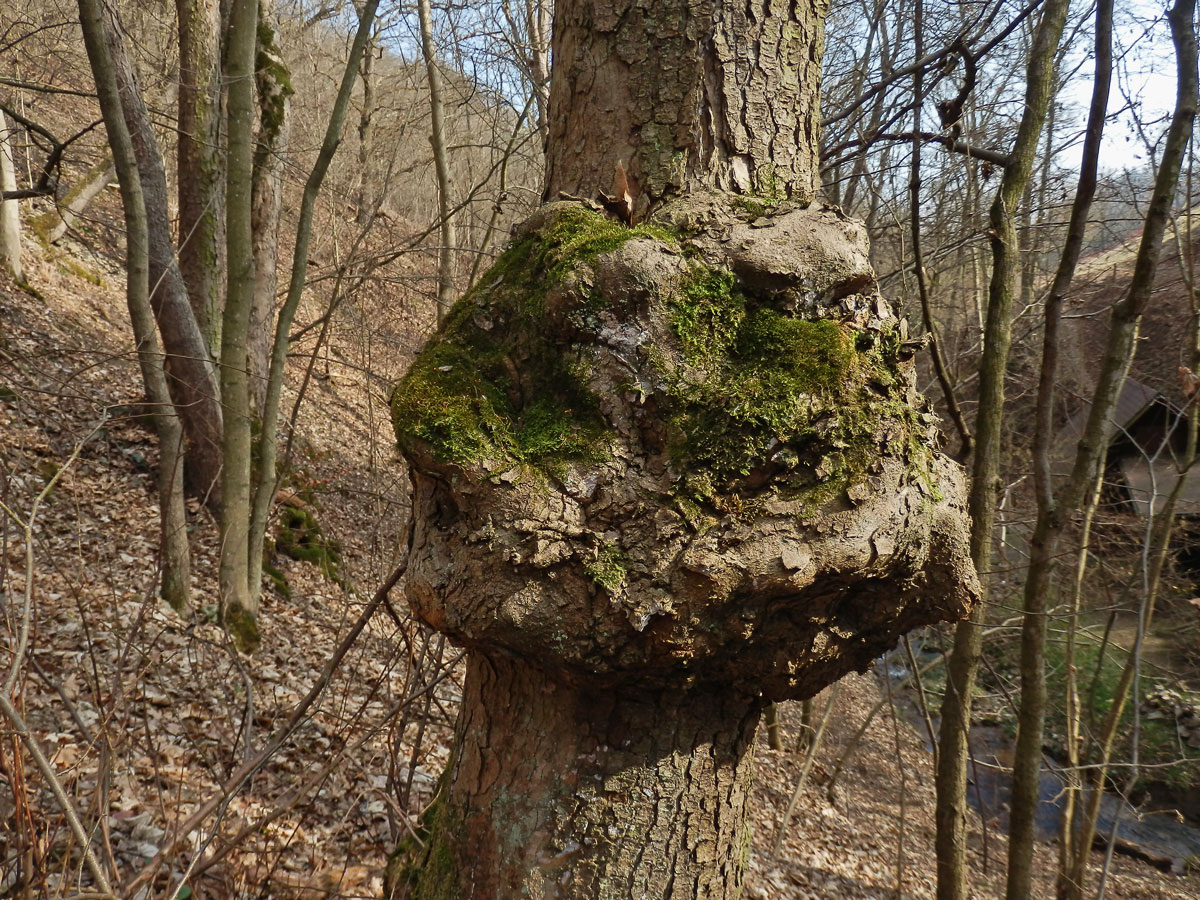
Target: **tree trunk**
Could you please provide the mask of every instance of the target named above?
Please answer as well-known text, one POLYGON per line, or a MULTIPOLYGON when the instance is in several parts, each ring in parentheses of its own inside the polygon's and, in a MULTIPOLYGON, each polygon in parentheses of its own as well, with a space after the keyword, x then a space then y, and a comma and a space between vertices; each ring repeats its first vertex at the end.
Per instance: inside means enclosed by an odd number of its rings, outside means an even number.
POLYGON ((554 65, 549 104, 549 137, 545 199, 555 199, 562 193, 589 198, 612 190, 616 165, 621 161, 628 174, 637 218, 662 200, 708 188, 806 202, 815 196, 818 185, 820 63, 824 44, 823 21, 828 5, 819 0, 797 3, 770 0, 761 4, 667 0, 652 5, 626 0, 558 0, 552 42, 554 65))
POLYGON ((365 49, 359 69, 359 75, 362 87, 362 100, 358 128, 358 168, 354 198, 356 222, 361 228, 370 223, 374 210, 368 194, 371 183, 371 164, 375 150, 375 117, 376 107, 374 67, 377 33, 373 33, 365 49))
MULTIPOLYGON (((1106 422, 1110 419, 1135 348, 1141 317, 1152 296, 1162 247, 1188 142, 1196 119, 1200 83, 1195 16, 1196 0, 1177 0, 1168 13, 1177 60, 1177 91, 1175 108, 1159 164, 1127 294, 1113 308, 1104 356, 1086 428, 1078 446, 1070 481, 1063 490, 1053 524, 1061 529, 1062 517, 1074 509, 1097 476, 1107 446, 1103 437, 1106 422)), ((1113 694, 1113 702, 1097 741, 1101 765, 1084 773, 1088 792, 1087 808, 1076 812, 1079 818, 1068 872, 1059 873, 1059 895, 1074 899, 1084 896, 1087 862, 1090 855, 1111 746, 1135 672, 1136 656, 1129 661, 1113 694)), ((1154 536, 1157 546, 1149 552, 1153 565, 1146 577, 1144 624, 1153 613, 1154 598, 1169 537, 1173 505, 1178 494, 1173 493, 1154 536)), ((1189 424, 1188 453, 1183 462, 1189 466, 1195 451, 1194 425, 1189 424)), ((1045 549, 1047 569, 1053 559, 1053 544, 1045 549)))
POLYGON ((260 0, 256 76, 259 107, 259 127, 254 158, 252 213, 253 251, 255 263, 255 283, 248 338, 248 373, 252 412, 260 421, 264 410, 269 372, 278 283, 278 236, 282 195, 284 154, 290 137, 290 100, 293 90, 289 73, 277 43, 278 23, 271 0, 260 0))
POLYGON ((157 477, 160 509, 160 551, 163 557, 160 595, 182 614, 188 608, 190 584, 190 554, 183 489, 182 460, 183 435, 181 423, 171 403, 163 360, 158 345, 150 299, 149 231, 142 186, 133 143, 122 112, 117 73, 106 40, 104 18, 99 0, 80 0, 80 20, 112 151, 112 162, 121 182, 126 232, 126 296, 146 393, 155 407, 154 422, 159 443, 160 455, 157 477))
POLYGON ((608 690, 586 690, 566 684, 527 664, 499 654, 473 654, 469 659, 455 747, 434 812, 434 832, 414 868, 391 870, 392 898, 491 900, 500 897, 648 897, 678 900, 733 900, 741 895, 741 868, 750 838, 743 819, 750 783, 753 739, 761 707, 760 699, 732 692, 639 688, 632 684, 608 690))
POLYGON ((372 29, 379 0, 367 0, 363 6, 358 25, 320 149, 305 184, 298 216, 288 292, 274 325, 269 367, 267 371, 258 450, 258 475, 249 509, 248 541, 249 545, 247 580, 249 605, 256 611, 261 587, 262 544, 277 485, 275 473, 278 444, 278 418, 291 326, 306 283, 309 246, 316 201, 330 164, 339 145, 357 69, 372 29))
POLYGON ((422 51, 426 65, 429 88, 431 115, 431 132, 430 139, 434 155, 439 199, 440 241, 438 271, 437 322, 441 322, 456 299, 454 269, 455 231, 453 217, 453 183, 449 165, 449 151, 445 126, 442 80, 433 42, 431 7, 429 0, 418 0, 422 51))
POLYGON ((221 14, 219 0, 176 0, 179 53, 179 128, 177 150, 177 190, 179 225, 179 267, 196 320, 211 354, 219 348, 224 286, 221 275, 224 257, 223 241, 224 179, 221 151, 221 14))
MULTIPOLYGON (((0 199, 0 262, 18 282, 23 280, 23 272, 21 264, 21 233, 19 201, 0 199)), ((14 163, 11 148, 10 131, 2 112, 0 114, 0 191, 12 192, 17 190, 14 163)))
POLYGON ((52 244, 60 239, 94 199, 117 177, 112 156, 108 154, 94 166, 56 203, 55 207, 36 216, 30 224, 35 234, 47 244, 52 244))
POLYGON ((550 0, 524 0, 526 19, 526 31, 528 43, 528 64, 537 113, 537 127, 544 143, 548 134, 548 115, 550 78, 550 0))
POLYGON ((221 509, 220 598, 223 621, 239 647, 251 651, 259 642, 256 620, 258 592, 250 590, 249 538, 251 507, 251 414, 248 384, 248 334, 255 284, 252 220, 252 186, 254 139, 254 80, 259 0, 235 0, 232 7, 223 78, 229 86, 227 104, 226 233, 227 280, 222 330, 220 379, 224 414, 223 466, 221 472, 222 505, 221 509))
POLYGON ((151 302, 163 345, 169 387, 187 437, 185 479, 191 492, 212 502, 217 498, 221 456, 222 412, 218 384, 208 348, 193 313, 173 247, 165 171, 154 130, 124 44, 123 30, 110 7, 106 7, 105 24, 106 38, 120 88, 123 113, 137 159, 148 225, 151 302))
POLYGON ((747 842, 744 807, 752 735, 764 701, 812 696, 850 670, 861 669, 914 626, 963 616, 975 597, 960 472, 933 448, 933 428, 916 389, 908 329, 878 292, 862 227, 816 202, 817 106, 825 3, 633 2, 618 0, 559 0, 555 19, 547 197, 611 191, 619 168, 633 179, 617 222, 579 202, 551 202, 517 230, 510 246, 419 355, 393 394, 392 414, 401 450, 412 467, 414 520, 407 593, 416 615, 471 651, 455 750, 425 837, 398 852, 390 867, 393 895, 417 898, 731 898, 739 895, 747 842))

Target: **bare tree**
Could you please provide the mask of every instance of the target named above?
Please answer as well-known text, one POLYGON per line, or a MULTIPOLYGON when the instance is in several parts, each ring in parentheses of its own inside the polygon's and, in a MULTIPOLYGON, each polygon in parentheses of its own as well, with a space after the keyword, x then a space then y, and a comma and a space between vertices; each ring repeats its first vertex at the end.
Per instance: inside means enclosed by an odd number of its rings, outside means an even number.
POLYGON ((210 353, 215 354, 220 345, 220 331, 224 292, 223 278, 224 178, 221 131, 221 61, 223 25, 220 0, 175 0, 179 63, 177 165, 176 185, 179 214, 179 266, 193 312, 210 353))
POLYGON ((439 323, 444 319, 455 299, 455 230, 452 210, 453 204, 453 185, 450 172, 448 144, 444 116, 442 77, 433 42, 433 26, 430 0, 417 0, 422 50, 427 73, 431 114, 431 129, 430 140, 433 150, 437 176, 440 229, 440 243, 438 269, 437 316, 439 323))
MULTIPOLYGON (((970 503, 972 522, 972 557, 979 572, 991 572, 1005 403, 1005 380, 1011 343, 1012 311, 1020 259, 1015 217, 1029 180, 1051 97, 1052 74, 1068 7, 1068 0, 1050 0, 1044 5, 1028 59, 1024 111, 990 214, 993 269, 990 282, 983 354, 980 363, 979 404, 976 420, 970 503)), ((954 649, 947 667, 947 687, 939 733, 937 826, 938 900, 959 900, 966 897, 970 881, 966 863, 966 775, 971 709, 981 650, 985 606, 981 603, 955 631, 954 649)))
POLYGON ((80 0, 80 21, 108 132, 113 161, 121 183, 126 229, 126 295, 143 381, 154 409, 153 420, 159 444, 158 491, 160 511, 162 569, 160 593, 177 611, 185 611, 189 603, 190 581, 190 553, 183 488, 183 428, 170 396, 164 359, 158 344, 154 314, 151 307, 149 223, 134 144, 122 106, 125 101, 121 93, 118 69, 112 56, 108 21, 98 0, 80 0))

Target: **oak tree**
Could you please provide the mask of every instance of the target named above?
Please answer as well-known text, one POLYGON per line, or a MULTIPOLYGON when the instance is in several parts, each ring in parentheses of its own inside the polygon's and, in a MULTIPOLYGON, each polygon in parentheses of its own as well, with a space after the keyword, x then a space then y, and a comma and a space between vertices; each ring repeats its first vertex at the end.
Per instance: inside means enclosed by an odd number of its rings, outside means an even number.
POLYGON ((738 896, 748 840, 745 816, 755 728, 765 702, 808 697, 850 670, 864 668, 909 628, 963 615, 975 596, 960 471, 936 450, 936 423, 912 383, 916 343, 874 282, 862 227, 816 200, 819 84, 825 2, 562 0, 556 4, 548 130, 546 205, 523 224, 495 266, 452 310, 395 391, 392 413, 400 445, 412 468, 414 521, 407 594, 419 617, 470 650, 455 746, 422 841, 400 848, 389 869, 392 895, 428 898, 524 896, 722 898, 738 896))

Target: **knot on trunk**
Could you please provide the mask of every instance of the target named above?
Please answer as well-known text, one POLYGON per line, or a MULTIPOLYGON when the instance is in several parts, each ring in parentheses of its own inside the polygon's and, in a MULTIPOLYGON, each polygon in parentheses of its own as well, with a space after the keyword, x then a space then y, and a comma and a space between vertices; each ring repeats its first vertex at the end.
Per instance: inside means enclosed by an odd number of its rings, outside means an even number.
POLYGON ((906 324, 877 292, 862 229, 831 209, 707 194, 666 205, 650 222, 631 229, 575 203, 550 203, 522 226, 499 261, 459 303, 395 390, 392 415, 401 450, 413 468, 415 537, 408 577, 408 599, 422 619, 466 646, 502 650, 583 682, 738 685, 775 699, 810 695, 851 669, 862 669, 912 627, 963 616, 978 591, 968 554, 962 473, 937 451, 936 420, 915 388, 906 324))

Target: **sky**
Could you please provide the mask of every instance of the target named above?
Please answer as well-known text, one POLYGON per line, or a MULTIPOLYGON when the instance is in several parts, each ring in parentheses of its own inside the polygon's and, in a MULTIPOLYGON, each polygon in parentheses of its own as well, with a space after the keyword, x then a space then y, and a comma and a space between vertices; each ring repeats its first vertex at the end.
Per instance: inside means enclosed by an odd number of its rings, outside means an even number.
MULTIPOLYGON (((1174 105, 1176 85, 1175 56, 1164 14, 1168 4, 1143 0, 1118 0, 1114 33, 1116 71, 1108 107, 1110 119, 1106 129, 1101 158, 1102 168, 1113 171, 1143 167, 1150 157, 1145 140, 1157 141, 1165 131, 1168 117, 1174 105)), ((1081 124, 1085 120, 1093 85, 1091 60, 1085 60, 1066 92, 1067 101, 1077 112, 1081 124)), ((1081 46, 1091 45, 1090 27, 1076 39, 1081 46)), ((1081 148, 1078 144, 1066 151, 1065 165, 1069 165, 1070 155, 1080 156, 1081 148)))

